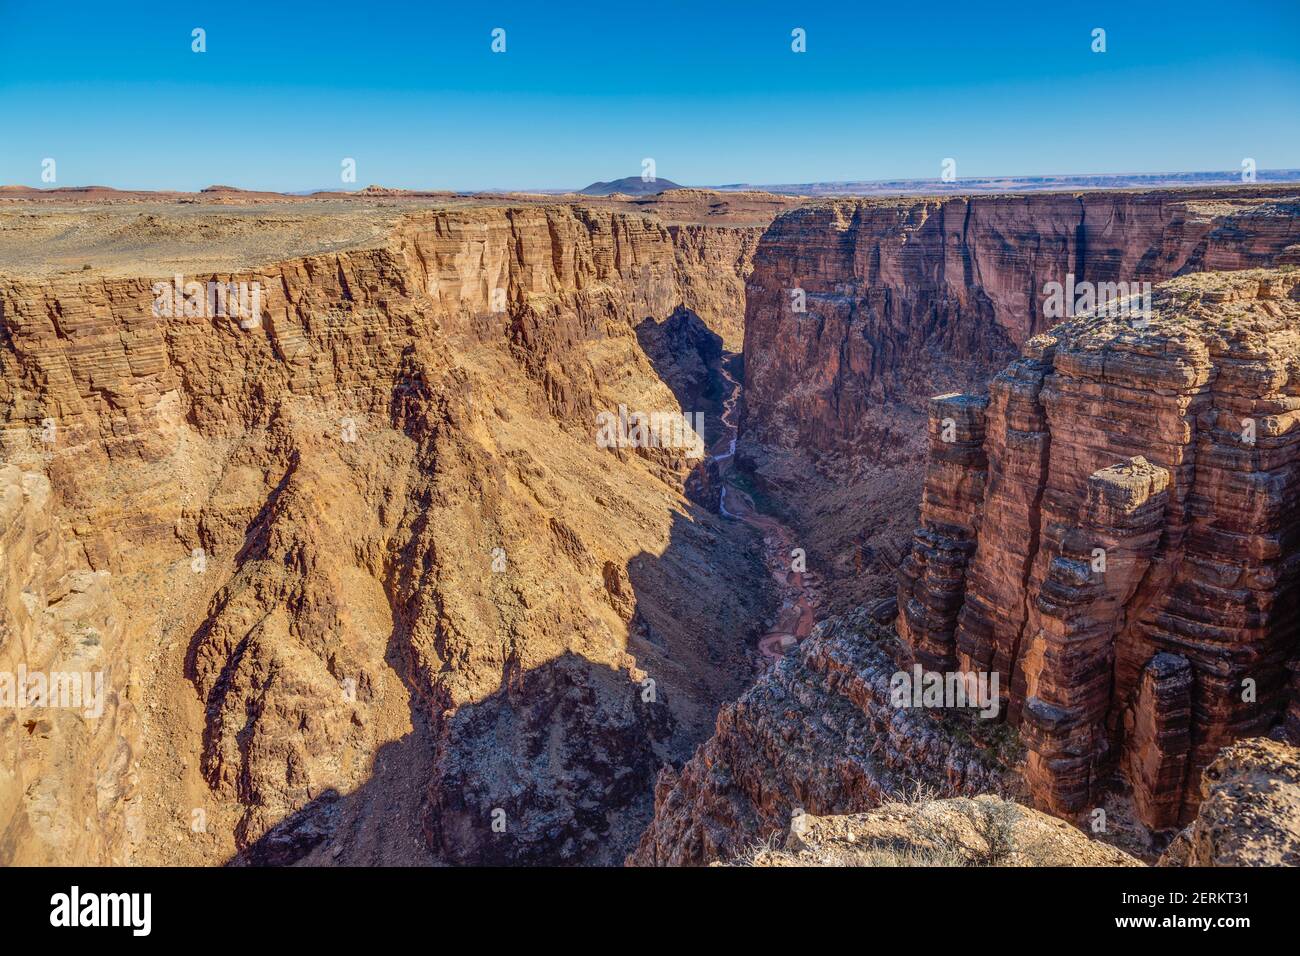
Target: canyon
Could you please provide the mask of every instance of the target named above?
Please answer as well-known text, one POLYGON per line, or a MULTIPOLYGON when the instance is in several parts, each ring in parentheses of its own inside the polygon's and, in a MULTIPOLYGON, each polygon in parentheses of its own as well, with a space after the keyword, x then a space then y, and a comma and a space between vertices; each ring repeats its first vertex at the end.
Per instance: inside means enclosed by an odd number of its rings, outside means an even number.
POLYGON ((738 453, 789 511, 813 559, 840 586, 827 589, 842 613, 720 716, 716 734, 685 767, 661 774, 655 821, 629 860, 641 864, 683 864, 725 859, 785 828, 795 810, 821 816, 862 812, 917 787, 949 797, 1004 792, 1082 824, 1098 810, 1144 855, 1159 847, 1158 832, 1188 822, 1197 808, 1200 772, 1226 742, 1292 725, 1286 687, 1296 650, 1290 481, 1288 443, 1297 228, 1295 197, 1267 200, 1120 194, 903 203, 837 202, 805 207, 778 218, 759 245, 747 302, 745 411, 738 453), (1048 283, 1072 274, 1098 282, 1184 278, 1157 288, 1157 322, 1078 325, 1084 357, 1057 347, 1032 304, 1048 283), (899 710, 889 701, 889 676, 916 663, 929 670, 995 674, 1007 719, 991 726, 899 710), (1259 448, 1217 447, 1237 410, 1260 414, 1259 448), (1160 375, 1188 338, 1200 376, 1160 375), (1232 374, 1253 362, 1273 370, 1234 387, 1232 374), (1009 243, 1032 206, 1039 232, 1009 243), (1087 571, 1099 544, 1111 563, 1101 579, 1087 571), (790 739, 812 727, 823 741, 809 748, 790 739), (1154 421, 1153 408, 1169 402, 1177 420, 1154 421), (921 502, 920 527, 899 498, 921 502), (1230 272, 1259 264, 1280 267, 1277 273, 1230 272), (1240 338, 1240 358, 1218 342, 1240 338), (1159 621, 1137 637, 1144 613, 1159 621), (1193 472, 1207 486, 1191 494, 1193 472))
POLYGON ((1300 729, 1295 607, 1295 406, 1300 391, 1300 188, 1264 187, 832 201, 687 189, 636 197, 451 196, 375 189, 305 198, 243 193, 0 195, 0 670, 103 671, 104 715, 0 708, 0 732, 17 745, 0 756, 0 860, 11 863, 392 864, 697 864, 734 859, 789 826, 796 810, 822 818, 958 799, 958 816, 1018 801, 1022 831, 1057 847, 1051 860, 1119 864, 1155 859, 1173 834, 1208 857, 1200 780, 1228 744, 1300 729), (1002 720, 897 708, 889 700, 892 675, 910 664, 998 674, 1002 720), (1043 313, 1043 288, 1066 279, 1157 285, 1149 325, 1084 314, 1057 325, 1043 313), (598 447, 597 416, 620 408, 704 414, 706 459, 669 447, 598 447), (229 316, 155 314, 153 284, 177 276, 202 283, 258 283, 261 320, 250 328, 229 316), (1097 840, 1071 828, 1101 807, 1113 823, 1097 840))
POLYGON ((689 460, 675 449, 597 449, 591 429, 601 409, 695 410, 690 355, 664 375, 683 392, 684 407, 653 366, 658 326, 677 314, 702 342, 737 341, 746 259, 760 229, 749 224, 672 221, 613 206, 466 203, 459 209, 259 202, 213 210, 145 204, 15 213, 4 220, 17 270, 0 280, 6 508, 4 663, 93 657, 111 687, 106 718, 84 728, 70 712, 25 731, 26 713, 0 712, 18 747, 3 760, 4 859, 19 862, 591 862, 624 852, 646 821, 654 772, 706 736, 717 706, 752 678, 746 635, 760 627, 765 595, 746 529, 722 521, 684 496, 689 460), (197 282, 258 283, 263 311, 256 326, 219 316, 155 314, 153 282, 176 271, 197 282), (22 265, 20 247, 61 230, 76 259, 101 257, 90 269, 59 266, 57 254, 22 265), (39 795, 76 789, 90 805, 60 807, 39 795), (508 838, 493 840, 494 810, 506 815, 508 838))

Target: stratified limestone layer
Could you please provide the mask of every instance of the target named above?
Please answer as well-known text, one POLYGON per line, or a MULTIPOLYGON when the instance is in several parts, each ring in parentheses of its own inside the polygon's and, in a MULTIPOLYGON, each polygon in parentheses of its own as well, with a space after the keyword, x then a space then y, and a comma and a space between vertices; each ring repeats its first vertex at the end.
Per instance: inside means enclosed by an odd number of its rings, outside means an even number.
MULTIPOLYGON (((1300 273, 1258 270, 1188 276, 1159 286, 1150 318, 1084 316, 1027 342, 1023 356, 992 382, 986 423, 987 486, 955 635, 959 669, 997 672, 1009 721, 1020 727, 1029 750, 1026 774, 1034 800, 1058 815, 1082 814, 1115 770, 1131 782, 1142 820, 1160 829, 1189 818, 1200 796, 1188 785, 1225 744, 1264 731, 1282 719, 1289 702, 1290 664, 1297 653, 1296 581, 1300 558, 1297 518, 1300 486, 1300 273)), ((915 594, 927 578, 903 574, 899 600, 952 608, 951 585, 937 576, 933 594, 915 594)), ((932 647, 930 632, 903 627, 919 657, 932 647)), ((947 482, 951 464, 932 457, 930 482, 947 482)), ((926 496, 921 529, 935 513, 926 496)))
POLYGON ((1001 676, 1000 691, 1004 704, 1010 695, 1011 661, 1016 657, 1030 607, 1023 591, 1033 554, 1037 551, 1043 476, 1050 439, 1045 416, 1038 401, 1045 374, 1051 369, 1052 343, 1030 340, 1023 359, 999 375, 990 386, 990 403, 986 417, 989 478, 981 530, 986 546, 975 555, 968 572, 968 584, 956 635, 960 669, 971 671, 997 671, 1001 676))
POLYGON ((1023 675, 1024 704, 1021 712, 1023 734, 1030 751, 1026 773, 1031 789, 1043 805, 1059 814, 1082 811, 1095 788, 1093 773, 1109 751, 1104 722, 1109 700, 1114 657, 1113 640, 1121 625, 1121 613, 1146 571, 1160 535, 1160 525, 1167 500, 1168 473, 1138 456, 1123 464, 1098 471, 1089 477, 1084 504, 1074 526, 1051 523, 1043 536, 1042 550, 1049 555, 1048 570, 1029 615, 1029 637, 1019 664, 1023 675))
POLYGON ((762 444, 825 454, 830 450, 872 455, 879 410, 900 401, 919 407, 926 397, 947 390, 979 391, 1028 339, 1060 321, 1047 314, 1045 286, 1068 278, 1095 283, 1157 283, 1191 271, 1232 270, 1300 262, 1300 199, 1294 186, 1241 189, 1063 193, 1010 196, 841 200, 821 202, 780 214, 759 243, 748 287, 745 329, 746 380, 744 438, 762 444))
POLYGON ((1181 793, 1186 775, 1191 742, 1191 699, 1193 672, 1187 660, 1175 654, 1161 653, 1154 656, 1144 669, 1135 704, 1130 714, 1131 726, 1125 728, 1126 774, 1132 786, 1139 817, 1157 830, 1177 826, 1181 812, 1181 793))

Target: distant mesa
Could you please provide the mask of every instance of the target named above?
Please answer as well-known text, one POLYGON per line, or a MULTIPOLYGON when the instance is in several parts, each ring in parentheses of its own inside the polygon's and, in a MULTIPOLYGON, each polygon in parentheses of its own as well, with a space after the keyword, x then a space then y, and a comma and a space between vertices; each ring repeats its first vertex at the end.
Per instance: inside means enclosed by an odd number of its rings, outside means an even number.
POLYGON ((68 187, 30 187, 22 185, 0 185, 0 192, 9 193, 75 193, 79 194, 104 192, 113 193, 119 191, 112 187, 95 185, 68 187))
POLYGON ((615 194, 636 195, 645 195, 656 194, 664 191, 686 188, 664 178, 644 180, 639 176, 631 176, 609 182, 595 182, 577 192, 581 195, 606 196, 615 194))
POLYGON ((201 190, 202 193, 231 192, 246 192, 247 190, 227 185, 211 185, 201 190))

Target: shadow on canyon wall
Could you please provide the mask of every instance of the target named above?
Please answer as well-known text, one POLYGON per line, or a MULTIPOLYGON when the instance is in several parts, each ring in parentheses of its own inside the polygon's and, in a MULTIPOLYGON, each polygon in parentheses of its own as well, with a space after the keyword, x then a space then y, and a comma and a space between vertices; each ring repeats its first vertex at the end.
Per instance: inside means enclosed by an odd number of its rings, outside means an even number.
MULTIPOLYGON (((774 603, 752 528, 718 518, 715 509, 694 501, 673 516, 667 547, 659 555, 644 551, 604 573, 606 587, 627 626, 627 667, 614 667, 568 651, 532 669, 523 669, 516 649, 509 652, 500 684, 490 695, 444 715, 443 706, 412 678, 410 636, 397 607, 384 658, 408 692, 412 731, 377 748, 368 779, 348 793, 327 789, 247 845, 227 865, 619 865, 652 817, 655 778, 664 764, 680 766, 711 733, 718 708, 739 695, 754 677, 750 654, 774 603)), ((725 362, 738 380, 740 357, 723 351, 721 340, 693 312, 680 308, 661 323, 648 317, 637 326, 638 341, 684 410, 705 412, 710 444, 722 437, 721 412, 731 387, 719 370, 725 362)), ((191 643, 191 656, 204 633, 201 627, 191 643)))
POLYGON ((722 427, 720 418, 726 394, 725 381, 719 371, 721 364, 732 359, 731 353, 725 353, 721 336, 711 330, 697 314, 684 307, 679 307, 661 322, 647 316, 635 328, 638 342, 660 378, 670 389, 684 413, 703 413, 705 417, 705 441, 710 447, 720 436, 722 427))
POLYGON ((328 789, 244 848, 228 865, 617 865, 633 847, 652 816, 654 782, 662 765, 680 766, 711 732, 719 705, 739 695, 753 677, 747 650, 757 640, 767 592, 758 584, 762 564, 737 536, 751 533, 739 525, 725 537, 701 527, 705 510, 693 505, 691 517, 676 517, 669 546, 661 556, 643 552, 629 560, 626 573, 636 598, 626 645, 634 665, 622 670, 568 652, 527 671, 512 663, 495 692, 444 717, 431 717, 420 691, 406 677, 406 637, 399 626, 390 638, 387 660, 410 692, 412 732, 377 749, 369 778, 349 794, 328 789), (744 602, 718 599, 714 591, 746 594, 744 602))

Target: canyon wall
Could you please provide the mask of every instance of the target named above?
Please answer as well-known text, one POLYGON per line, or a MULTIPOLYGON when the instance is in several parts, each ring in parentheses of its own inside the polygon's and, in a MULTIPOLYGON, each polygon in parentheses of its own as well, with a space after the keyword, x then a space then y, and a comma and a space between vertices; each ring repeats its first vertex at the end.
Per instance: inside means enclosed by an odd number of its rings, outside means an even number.
POLYGON ((898 400, 918 406, 931 395, 983 385, 1027 339, 1058 321, 1044 316, 1044 286, 1072 274, 1078 282, 1157 282, 1188 272, 1238 269, 1300 260, 1300 190, 1278 187, 1254 190, 1123 192, 904 200, 841 200, 794 209, 778 217, 759 243, 746 301, 745 350, 747 365, 744 429, 750 440, 779 447, 866 452, 873 406, 898 400), (794 290, 802 290, 802 312, 795 310, 794 290))
POLYGON ((0 274, 0 669, 104 674, 103 713, 15 706, 0 715, 21 745, 0 761, 0 860, 104 863, 612 863, 688 863, 728 857, 789 823, 791 812, 857 813, 916 788, 954 795, 1015 788, 1018 739, 1027 746, 1024 779, 1035 802, 1061 816, 1082 812, 1112 778, 1128 781, 1139 817, 1157 827, 1188 818, 1200 770, 1226 741, 1300 719, 1300 660, 1294 649, 1294 276, 1285 272, 1178 281, 1160 292, 1158 319, 1145 331, 1079 320, 1048 336, 1035 304, 1047 280, 1130 280, 1296 259, 1296 199, 1266 190, 840 202, 791 211, 772 224, 668 220, 608 203, 498 205, 385 212, 371 239, 219 269, 196 259, 185 281, 258 284, 260 319, 154 309, 160 270, 146 252, 196 222, 149 213, 112 229, 116 249, 145 248, 140 266, 0 274), (691 501, 684 484, 697 463, 683 448, 597 448, 595 415, 618 408, 677 413, 716 401, 714 366, 740 340, 739 304, 746 304, 744 423, 736 458, 785 504, 833 601, 853 610, 832 620, 744 694, 769 594, 751 530, 691 501), (1003 724, 897 708, 889 679, 910 661, 999 673, 1003 724), (897 643, 889 604, 871 604, 902 562, 897 643), (800 288, 807 311, 785 312, 800 288), (1233 444, 1252 420, 1254 444, 1233 444))
POLYGON ((0 859, 11 865, 60 865, 76 859, 121 864, 129 858, 133 802, 137 796, 132 763, 138 746, 140 686, 125 654, 126 611, 114 596, 110 573, 89 568, 71 527, 56 514, 50 481, 43 473, 0 464, 0 706, 0 730, 7 744, 0 751, 0 859))
POLYGON ((1055 814, 1076 817, 1096 807, 1104 786, 1116 775, 1130 786, 1138 818, 1153 830, 1175 827, 1195 814, 1202 771, 1225 744, 1274 729, 1294 705, 1289 672, 1299 654, 1296 580, 1300 562, 1297 485, 1300 481, 1300 269, 1191 274, 1158 287, 1150 317, 1089 315, 1029 339, 1022 356, 990 383, 988 399, 946 395, 931 403, 931 447, 919 528, 900 577, 898 631, 924 668, 997 673, 1007 720, 1019 729, 1028 750, 1025 774, 1032 801, 1055 814))
MULTIPOLYGON (((896 624, 891 601, 830 618, 718 717, 715 733, 683 767, 660 774, 654 819, 628 863, 635 865, 699 864, 745 856, 780 834, 794 833, 799 814, 860 814, 887 801, 1002 792, 1079 823, 1094 824, 1098 808, 1114 815, 1102 839, 1128 841, 1130 818, 1155 830, 1176 828, 1196 814, 1203 772, 1222 748, 1238 738, 1278 733, 1296 706, 1290 679, 1300 658, 1297 599, 1300 432, 1300 269, 1189 275, 1156 287, 1153 313, 1139 320, 1094 316, 1075 319, 1026 341, 1022 356, 993 380, 986 395, 943 394, 931 400, 920 522, 899 573, 896 624), (915 669, 976 672, 997 688, 996 706, 972 711, 942 697, 929 704, 894 688, 915 669)), ((1158 842, 1143 837, 1125 845, 1151 859, 1158 842)))
MULTIPOLYGON (((1159 293, 1160 318, 1149 330, 1072 331, 1067 348, 1042 333, 1057 321, 1042 314, 1047 282, 1159 282, 1181 273, 1300 263, 1300 204, 1292 190, 821 202, 780 215, 759 243, 747 297, 744 412, 737 458, 785 509, 836 610, 865 604, 886 621, 896 599, 904 652, 894 654, 887 629, 873 631, 880 668, 970 669, 999 676, 999 721, 1015 744, 978 723, 992 779, 1020 778, 1030 800, 1058 814, 1083 816, 1113 779, 1127 783, 1135 817, 1155 828, 1175 826, 1195 810, 1200 771, 1224 743, 1296 720, 1300 682, 1295 643, 1290 427, 1294 285, 1289 273, 1184 280, 1159 293), (1258 418, 1258 445, 1248 452, 1232 444, 1231 416, 1258 418), (1105 555, 1105 576, 1090 573, 1097 548, 1105 555)), ((901 720, 940 754, 969 737, 939 719, 922 731, 927 714, 891 706, 883 673, 872 705, 834 703, 836 681, 816 668, 784 661, 720 718, 714 735, 685 767, 660 776, 655 819, 630 862, 656 864, 723 860, 788 827, 790 811, 857 813, 886 798, 890 787, 850 785, 839 758, 853 743, 791 744, 825 712, 836 727, 878 712, 871 735, 890 752, 901 720), (804 678, 794 690, 787 667, 804 678)), ((966 776, 940 774, 914 756, 921 781, 965 788, 966 776)), ((799 661, 820 661, 819 635, 799 651, 799 661)))
POLYGON ((145 264, 134 274, 0 275, 0 391, 7 513, 18 515, 2 555, 8 628, 0 638, 3 661, 80 661, 56 622, 90 600, 115 705, 92 733, 69 718, 38 722, 0 780, 4 859, 32 859, 62 840, 67 862, 106 862, 121 850, 126 800, 109 799, 133 773, 145 797, 137 862, 218 862, 237 851, 248 861, 424 862, 410 844, 447 861, 588 862, 621 855, 643 826, 654 771, 706 735, 718 703, 739 693, 749 669, 743 642, 762 614, 761 567, 749 554, 746 530, 722 523, 681 494, 691 462, 684 449, 597 449, 594 416, 604 410, 682 411, 639 342, 637 328, 686 310, 730 336, 758 226, 670 225, 650 216, 571 204, 410 212, 373 245, 183 278, 259 285, 260 321, 155 309, 157 274, 145 264), (29 823, 40 750, 69 750, 101 785, 95 836, 62 838, 81 806, 45 807, 43 824, 29 823), (130 672, 139 672, 147 703, 139 730, 124 699, 130 672), (574 747, 547 747, 557 733, 574 747))
POLYGON ((1045 287, 1049 282, 1114 283, 1158 282, 1184 273, 1300 262, 1300 193, 1294 187, 823 201, 778 215, 758 245, 746 300, 745 381, 738 459, 787 511, 812 564, 835 586, 827 591, 837 612, 882 598, 891 591, 899 557, 906 550, 921 496, 922 466, 928 448, 926 404, 931 396, 952 392, 979 394, 1026 340, 1059 320, 1046 316, 1045 287))

